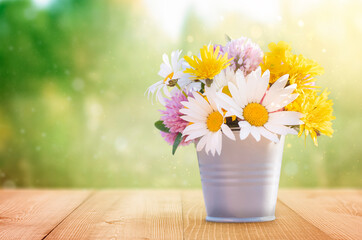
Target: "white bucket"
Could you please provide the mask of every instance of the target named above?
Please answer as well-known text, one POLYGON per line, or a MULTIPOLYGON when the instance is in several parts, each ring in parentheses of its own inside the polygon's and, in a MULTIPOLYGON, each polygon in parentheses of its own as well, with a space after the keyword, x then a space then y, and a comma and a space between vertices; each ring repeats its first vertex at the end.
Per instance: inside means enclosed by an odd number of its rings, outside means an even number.
POLYGON ((224 135, 222 141, 222 151, 220 156, 216 154, 214 156, 206 154, 205 150, 197 152, 203 192, 207 215, 206 220, 216 222, 254 222, 271 221, 275 219, 275 210, 283 151, 285 136, 280 137, 280 142, 276 144, 263 137, 258 143, 251 135, 245 140, 239 140, 239 131, 234 131, 237 141, 231 140, 224 135))

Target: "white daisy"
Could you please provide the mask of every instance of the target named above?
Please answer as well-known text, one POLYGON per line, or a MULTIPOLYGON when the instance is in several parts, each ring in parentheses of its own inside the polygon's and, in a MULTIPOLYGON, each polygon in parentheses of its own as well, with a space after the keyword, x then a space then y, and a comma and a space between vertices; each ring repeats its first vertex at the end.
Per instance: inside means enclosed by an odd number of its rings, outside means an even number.
POLYGON ((191 123, 183 130, 183 135, 187 135, 186 141, 193 140, 199 138, 199 140, 196 147, 197 151, 201 151, 204 147, 207 154, 211 152, 214 156, 216 151, 220 156, 222 145, 222 133, 231 139, 235 140, 235 136, 231 130, 224 122, 225 117, 223 115, 221 109, 218 109, 214 101, 215 96, 212 96, 212 91, 211 93, 207 87, 205 90, 205 94, 208 100, 207 100, 198 92, 193 92, 193 97, 189 97, 188 101, 180 102, 186 107, 179 111, 184 114, 181 118, 191 123))
POLYGON ((222 70, 219 74, 215 76, 212 85, 211 83, 211 87, 215 89, 216 92, 219 92, 220 90, 224 93, 229 95, 228 84, 230 82, 236 84, 235 76, 235 72, 229 67, 225 68, 227 69, 222 70))
POLYGON ((240 119, 238 124, 240 128, 240 139, 242 140, 248 137, 250 133, 259 142, 261 135, 270 140, 276 142, 280 141, 277 134, 283 135, 290 134, 298 134, 295 130, 287 126, 298 125, 302 123, 301 118, 302 114, 298 112, 288 111, 283 111, 283 107, 287 105, 296 99, 299 94, 292 94, 296 87, 296 83, 285 88, 289 75, 285 75, 280 78, 268 89, 270 74, 268 69, 261 77, 260 67, 245 78, 241 71, 237 71, 236 76, 236 85, 231 82, 227 83, 232 97, 220 92, 217 93, 217 103, 227 111, 226 116, 235 115, 240 119))
MULTIPOLYGON (((184 90, 185 92, 189 92, 200 91, 201 89, 201 81, 197 81, 191 80, 191 75, 187 73, 184 73, 184 74, 177 82, 183 91, 184 90)), ((187 62, 183 62, 183 69, 190 68, 189 64, 187 62)))
POLYGON ((164 105, 164 96, 170 97, 170 93, 167 87, 171 80, 177 80, 183 85, 184 85, 191 81, 189 79, 189 75, 184 73, 185 67, 185 62, 182 57, 180 60, 181 50, 176 50, 171 53, 171 63, 167 54, 163 54, 163 62, 160 67, 160 71, 157 73, 164 79, 157 82, 149 87, 146 92, 148 92, 148 98, 152 93, 152 95, 156 94, 156 97, 160 103, 164 105))

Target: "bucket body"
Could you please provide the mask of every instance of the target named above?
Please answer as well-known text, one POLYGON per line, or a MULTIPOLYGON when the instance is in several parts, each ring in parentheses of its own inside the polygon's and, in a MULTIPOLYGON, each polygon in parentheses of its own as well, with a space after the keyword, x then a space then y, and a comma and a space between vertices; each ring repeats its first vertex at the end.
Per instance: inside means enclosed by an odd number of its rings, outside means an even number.
POLYGON ((206 220, 216 222, 255 222, 270 221, 275 219, 275 209, 277 197, 285 136, 281 136, 279 143, 275 143, 263 137, 257 142, 250 134, 246 140, 239 140, 239 131, 233 131, 236 137, 236 141, 231 140, 223 134, 221 155, 207 155, 204 149, 197 153, 203 192, 207 215, 206 220))

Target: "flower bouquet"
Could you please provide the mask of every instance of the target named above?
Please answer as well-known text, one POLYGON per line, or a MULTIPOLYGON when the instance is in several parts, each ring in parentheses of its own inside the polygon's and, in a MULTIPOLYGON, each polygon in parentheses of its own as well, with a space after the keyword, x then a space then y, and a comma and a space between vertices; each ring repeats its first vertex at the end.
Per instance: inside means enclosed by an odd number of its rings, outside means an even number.
POLYGON ((331 120, 335 119, 332 113, 332 100, 328 99, 329 92, 315 85, 316 77, 325 71, 314 61, 293 53, 290 45, 285 42, 269 43, 269 52, 264 53, 258 45, 245 37, 233 40, 229 38, 225 46, 208 44, 202 47, 198 56, 181 56, 181 50, 172 51, 170 58, 164 53, 159 73, 162 79, 148 88, 148 95, 154 95, 165 108, 161 113, 161 119, 155 123, 162 136, 172 147, 173 155, 178 146, 194 143, 197 151, 203 190, 207 213, 207 221, 231 222, 269 221, 275 219, 275 209, 285 134, 310 135, 315 145, 319 145, 316 138, 321 135, 332 136, 333 132, 331 120))

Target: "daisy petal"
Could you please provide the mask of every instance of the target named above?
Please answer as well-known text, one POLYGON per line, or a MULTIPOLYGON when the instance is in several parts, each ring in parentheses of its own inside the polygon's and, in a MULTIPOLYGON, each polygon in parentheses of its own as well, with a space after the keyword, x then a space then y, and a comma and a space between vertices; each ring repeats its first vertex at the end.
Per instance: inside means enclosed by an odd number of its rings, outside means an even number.
POLYGON ((284 97, 278 97, 280 98, 274 101, 270 104, 266 106, 266 107, 269 112, 273 112, 278 110, 284 107, 295 100, 299 95, 300 94, 291 94, 284 97))
POLYGON ((206 124, 204 123, 197 122, 195 123, 194 123, 190 125, 189 125, 184 129, 184 133, 185 131, 188 132, 193 132, 191 131, 206 129, 206 124))
POLYGON ((222 134, 220 130, 213 135, 215 135, 214 138, 214 146, 215 152, 216 154, 217 152, 219 156, 220 154, 218 152, 220 151, 221 153, 222 141, 222 134))
POLYGON ((269 70, 266 70, 263 75, 259 81, 258 85, 256 89, 255 96, 256 101, 259 102, 260 102, 264 95, 268 87, 269 83, 270 74, 269 70))
POLYGON ((231 108, 229 112, 228 111, 228 116, 230 116, 234 115, 240 118, 240 119, 244 119, 243 115, 243 111, 241 110, 238 111, 232 108, 231 108))
POLYGON ((193 123, 203 121, 205 121, 204 118, 200 117, 198 119, 195 115, 195 117, 193 116, 183 115, 185 116, 180 116, 180 118, 188 122, 193 123))
POLYGON ((169 93, 167 86, 166 88, 166 84, 164 87, 162 87, 164 95, 169 98, 171 98, 171 96, 170 91, 169 93))
POLYGON ((279 112, 269 113, 269 122, 274 124, 293 125, 299 125, 303 123, 300 119, 302 116, 302 114, 298 112, 290 111, 283 111, 279 112))
POLYGON ((206 135, 207 139, 205 149, 206 153, 208 154, 210 151, 212 144, 212 133, 210 132, 206 135))
POLYGON ((258 128, 259 130, 261 135, 270 140, 276 143, 279 142, 279 139, 277 135, 272 133, 264 128, 265 127, 260 127, 258 128))
POLYGON ((203 136, 209 132, 205 129, 198 129, 200 130, 195 130, 186 137, 185 141, 187 141, 195 139, 200 137, 203 136))
POLYGON ((197 144, 197 151, 201 151, 204 147, 206 143, 207 139, 206 135, 202 137, 201 137, 198 143, 197 144))
POLYGON ((238 112, 240 111, 240 106, 231 98, 227 95, 223 93, 219 92, 215 94, 217 95, 217 101, 219 105, 223 108, 228 111, 232 109, 233 109, 238 112))
POLYGON ((197 92, 194 92, 193 95, 195 100, 202 106, 207 109, 207 108, 211 109, 211 107, 209 103, 197 92))
POLYGON ((247 93, 246 91, 247 100, 249 103, 252 102, 256 102, 256 96, 255 94, 259 78, 258 80, 255 76, 255 72, 253 72, 247 76, 247 80, 246 85, 247 93))
POLYGON ((169 68, 170 72, 172 72, 172 70, 169 59, 167 54, 163 54, 163 56, 162 56, 164 64, 169 68))
POLYGON ((251 125, 246 121, 239 121, 238 124, 240 128, 251 127, 251 125))
POLYGON ((285 86, 289 78, 289 74, 286 74, 284 75, 277 80, 270 88, 271 92, 272 91, 279 89, 283 89, 285 86))
POLYGON ((158 89, 156 93, 156 96, 159 102, 163 105, 165 105, 164 97, 163 96, 160 90, 163 88, 161 87, 159 88, 158 89))
POLYGON ((260 78, 261 76, 261 67, 259 66, 254 72, 257 78, 260 78))
POLYGON ((181 103, 187 108, 184 109, 190 109, 194 112, 200 112, 200 115, 205 116, 207 116, 210 111, 210 109, 208 110, 204 109, 201 105, 195 104, 192 99, 193 98, 189 98, 190 101, 189 102, 185 102, 181 103))
POLYGON ((211 106, 206 102, 202 101, 203 102, 200 102, 194 98, 190 97, 189 96, 188 101, 194 105, 196 105, 200 108, 202 108, 205 112, 210 113, 212 110, 211 106))
POLYGON ((230 126, 225 125, 227 124, 222 124, 221 127, 223 133, 229 138, 233 140, 235 140, 235 136, 234 134, 229 127, 230 126))
POLYGON ((229 90, 232 96, 235 100, 238 105, 241 106, 245 106, 247 102, 246 100, 246 96, 241 94, 240 93, 237 88, 234 84, 230 82, 228 85, 229 90))
POLYGON ((245 93, 244 95, 246 98, 246 80, 244 76, 244 73, 239 69, 236 73, 235 75, 236 79, 237 86, 239 90, 240 91, 242 92, 240 93, 245 93))
POLYGON ((297 134, 297 131, 289 127, 284 126, 279 124, 274 124, 267 122, 264 126, 266 129, 274 133, 282 135, 293 134, 297 134))
POLYGON ((239 124, 240 130, 240 131, 239 135, 241 140, 243 140, 247 138, 249 136, 251 128, 250 124, 244 121, 239 121, 238 126, 239 124))
POLYGON ((214 100, 215 98, 216 100, 216 92, 214 91, 215 90, 208 87, 206 87, 205 91, 205 95, 206 95, 209 102, 211 106, 214 110, 217 110, 217 105, 214 100))
POLYGON ((251 134, 255 139, 258 143, 259 142, 261 137, 260 134, 259 128, 254 126, 251 126, 251 131, 250 129, 251 134))
POLYGON ((179 112, 184 114, 198 118, 205 119, 209 115, 208 113, 204 111, 200 111, 199 109, 195 108, 191 107, 193 108, 183 108, 179 110, 179 112))

